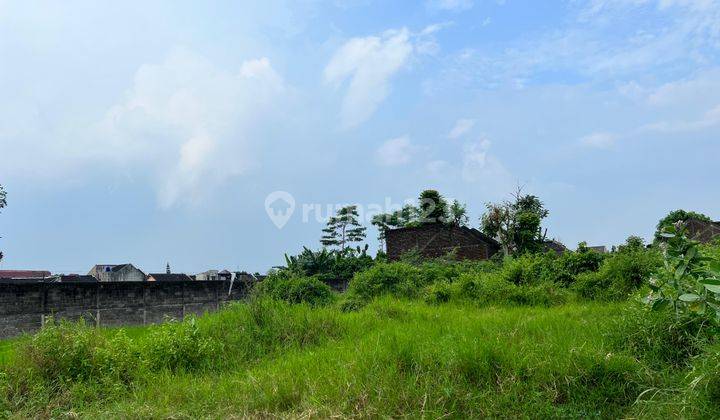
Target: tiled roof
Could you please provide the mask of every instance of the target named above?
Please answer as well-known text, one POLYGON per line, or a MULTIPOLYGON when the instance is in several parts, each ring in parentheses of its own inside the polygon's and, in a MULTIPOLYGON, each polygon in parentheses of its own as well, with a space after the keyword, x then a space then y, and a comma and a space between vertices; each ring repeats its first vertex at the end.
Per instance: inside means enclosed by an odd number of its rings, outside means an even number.
POLYGON ((48 271, 40 270, 0 270, 0 278, 22 279, 27 278, 39 278, 48 277, 52 274, 48 271))
POLYGON ((161 281, 165 282, 166 281, 192 281, 191 277, 185 274, 178 274, 156 273, 148 274, 148 280, 152 280, 160 282, 161 281))

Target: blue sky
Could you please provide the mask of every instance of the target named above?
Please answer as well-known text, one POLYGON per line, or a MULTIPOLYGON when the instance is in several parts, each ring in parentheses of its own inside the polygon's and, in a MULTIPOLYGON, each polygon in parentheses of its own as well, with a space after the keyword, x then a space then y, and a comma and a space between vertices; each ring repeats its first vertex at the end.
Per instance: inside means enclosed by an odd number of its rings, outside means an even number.
MULTIPOLYGON (((261 271, 283 262, 282 254, 319 246, 321 224, 312 216, 303 221, 303 206, 359 203, 370 214, 374 205, 401 204, 429 187, 467 203, 475 226, 486 202, 505 199, 518 183, 543 199, 550 211, 547 234, 572 246, 584 240, 591 244, 616 245, 632 234, 650 237, 657 220, 673 208, 694 209, 720 220, 720 141, 720 3, 712 0, 599 0, 589 1, 439 0, 411 2, 371 0, 227 2, 156 1, 152 2, 33 2, 0 0, 0 183, 7 189, 9 206, 0 214, 0 247, 6 256, 0 267, 47 269, 56 272, 86 272, 93 264, 131 262, 148 272, 162 271, 168 261, 175 271, 195 272, 217 267, 261 271), (266 214, 265 198, 274 191, 288 191, 296 202, 295 212, 280 230, 266 214)), ((376 248, 375 232, 370 229, 368 243, 376 248)))

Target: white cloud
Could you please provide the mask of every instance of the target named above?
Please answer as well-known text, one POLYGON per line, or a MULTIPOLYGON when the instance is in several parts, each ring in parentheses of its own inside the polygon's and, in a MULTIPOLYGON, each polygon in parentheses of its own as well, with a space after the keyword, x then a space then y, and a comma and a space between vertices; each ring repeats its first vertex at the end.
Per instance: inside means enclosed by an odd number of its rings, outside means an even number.
POLYGON ((613 134, 605 132, 597 132, 585 136, 580 139, 580 143, 585 146, 595 148, 606 149, 612 147, 615 143, 617 139, 617 136, 613 134))
POLYGON ((196 200, 205 191, 233 176, 239 175, 253 166, 253 159, 248 155, 254 132, 265 118, 265 113, 284 90, 283 82, 266 58, 245 61, 237 72, 231 72, 217 67, 201 56, 186 50, 176 49, 160 63, 143 65, 136 73, 133 85, 123 102, 112 107, 96 128, 97 141, 84 145, 87 159, 101 158, 106 161, 139 162, 151 169, 159 187, 159 202, 164 207, 172 206, 179 200, 196 200))
POLYGON ((448 162, 444 160, 434 160, 426 163, 426 169, 430 175, 436 176, 440 175, 444 175, 447 170, 449 166, 448 162))
POLYGON ((429 0, 427 3, 427 7, 430 9, 439 10, 458 11, 462 11, 470 9, 473 7, 473 0, 429 0))
POLYGON ((463 148, 463 156, 462 177, 466 182, 475 183, 481 183, 487 186, 492 186, 490 189, 499 191, 508 190, 513 183, 511 174, 509 173, 500 160, 489 152, 491 142, 485 139, 479 142, 466 143, 463 148))
POLYGON ((715 61, 720 50, 720 2, 707 0, 600 0, 589 3, 570 1, 571 13, 575 13, 575 19, 568 19, 566 24, 539 34, 515 40, 496 52, 481 50, 463 50, 448 59, 449 65, 444 69, 443 82, 450 84, 460 83, 478 85, 484 88, 496 88, 500 86, 511 86, 521 80, 525 86, 535 83, 542 83, 546 74, 571 74, 585 81, 616 84, 637 78, 644 78, 651 72, 657 80, 672 79, 682 72, 686 73, 715 61))
POLYGON ((412 54, 413 48, 410 39, 410 32, 406 29, 387 31, 380 36, 372 36, 350 39, 336 52, 324 70, 324 78, 326 82, 337 88, 349 78, 349 83, 342 102, 340 113, 341 124, 345 129, 356 126, 368 119, 375 111, 383 100, 388 96, 390 89, 389 83, 391 78, 404 66, 412 54))
POLYGON ((406 136, 390 139, 384 142, 376 151, 376 159, 379 164, 383 166, 397 166, 409 163, 416 148, 411 144, 410 139, 406 136))
POLYGON ((648 131, 665 133, 698 131, 718 126, 720 126, 720 105, 719 105, 707 111, 699 118, 691 120, 674 120, 657 122, 646 125, 640 128, 640 131, 648 131))
POLYGON ((467 133, 472 129, 475 124, 475 119, 460 119, 456 121, 455 125, 449 133, 448 138, 452 139, 456 139, 462 136, 467 133))

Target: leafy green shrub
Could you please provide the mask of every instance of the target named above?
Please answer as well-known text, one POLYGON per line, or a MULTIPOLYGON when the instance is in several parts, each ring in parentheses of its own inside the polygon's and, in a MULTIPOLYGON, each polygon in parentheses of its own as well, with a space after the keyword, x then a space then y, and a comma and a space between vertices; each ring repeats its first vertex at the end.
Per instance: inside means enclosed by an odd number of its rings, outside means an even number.
POLYGON ((450 284, 442 281, 432 284, 426 288, 425 293, 425 301, 428 303, 432 303, 436 304, 441 303, 445 303, 449 301, 452 294, 452 290, 450 284))
POLYGON ((557 258, 555 254, 551 253, 542 253, 532 254, 528 253, 517 257, 509 257, 504 260, 503 266, 501 272, 504 279, 516 285, 527 285, 539 283, 545 281, 553 281, 562 274, 556 272, 557 268, 554 263, 557 258))
POLYGON ((269 274, 263 281, 256 285, 253 292, 255 296, 267 297, 292 303, 306 303, 312 305, 325 305, 333 302, 335 297, 330 287, 315 277, 301 277, 285 271, 282 271, 269 274))
POLYGON ((353 278, 349 285, 348 292, 366 301, 380 295, 387 294, 392 294, 401 297, 418 297, 427 280, 423 277, 420 269, 412 265, 400 262, 377 264, 371 268, 363 272, 357 273, 353 278))
POLYGON ((483 304, 510 304, 550 306, 565 303, 571 300, 571 293, 552 283, 546 282, 530 286, 518 286, 504 279, 501 275, 489 273, 481 273, 471 274, 462 274, 453 287, 453 295, 461 299, 471 300, 483 304))
POLYGON ((430 284, 438 282, 443 282, 452 283, 456 281, 462 273, 477 273, 494 272, 499 269, 499 265, 489 261, 463 261, 440 259, 424 261, 418 268, 419 268, 425 284, 430 284))
POLYGON ((71 381, 81 381, 97 377, 98 369, 96 363, 95 348, 104 344, 105 339, 97 333, 96 329, 86 325, 83 319, 76 323, 65 321, 56 322, 52 319, 48 319, 44 327, 27 342, 23 344, 19 351, 19 364, 26 368, 31 370, 47 381, 61 383, 71 381))
POLYGON ((190 317, 181 322, 175 321, 166 322, 151 330, 149 337, 145 343, 144 354, 149 367, 154 370, 160 370, 167 369, 173 371, 194 371, 208 368, 220 350, 219 345, 200 331, 195 317, 190 317))
MULTIPOLYGON (((588 272, 597 272, 605 258, 604 255, 589 249, 584 242, 579 244, 578 250, 575 252, 566 252, 560 255, 557 260, 559 267, 567 271, 570 275, 575 276, 588 272)), ((563 282, 566 286, 570 283, 563 282)))
POLYGON ((654 250, 649 250, 642 247, 621 247, 620 251, 614 253, 605 259, 598 272, 587 272, 579 274, 572 288, 581 296, 588 299, 601 300, 623 300, 648 281, 650 277, 658 268, 661 264, 660 255, 654 250))
POLYGON ((720 260, 714 260, 702 255, 698 242, 688 239, 685 226, 681 221, 666 228, 660 236, 665 240, 660 244, 663 254, 664 265, 649 282, 650 294, 646 297, 646 301, 653 310, 662 310, 668 307, 672 308, 678 318, 685 317, 691 314, 704 318, 712 328, 720 327, 720 260))

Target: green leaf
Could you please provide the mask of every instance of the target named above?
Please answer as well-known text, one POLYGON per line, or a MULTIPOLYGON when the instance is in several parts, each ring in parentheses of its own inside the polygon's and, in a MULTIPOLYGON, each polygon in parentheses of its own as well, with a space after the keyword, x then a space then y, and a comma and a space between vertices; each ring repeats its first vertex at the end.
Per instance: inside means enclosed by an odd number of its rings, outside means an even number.
POLYGON ((687 294, 680 295, 678 299, 684 302, 694 302, 698 301, 702 299, 702 297, 696 294, 690 293, 685 293, 687 294))
POLYGON ((674 238, 676 235, 670 233, 666 233, 664 231, 662 234, 661 232, 659 236, 663 238, 674 238))
POLYGON ((720 294, 720 285, 712 284, 705 284, 704 282, 704 287, 709 291, 713 293, 720 294))
POLYGON ((654 311, 659 311, 664 309, 669 305, 670 301, 666 299, 659 299, 654 302, 653 303, 651 309, 654 311))
POLYGON ((702 279, 698 281, 705 285, 720 285, 720 280, 716 279, 702 279))
POLYGON ((720 276, 720 261, 716 260, 715 260, 709 264, 710 270, 715 274, 719 276, 720 276))
POLYGON ((679 280, 682 278, 686 271, 688 265, 686 261, 679 266, 678 266, 675 272, 675 279, 679 280))

